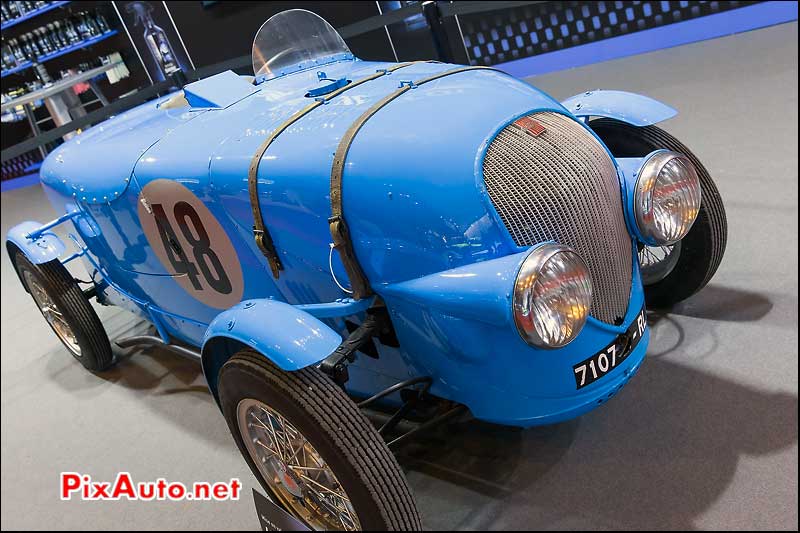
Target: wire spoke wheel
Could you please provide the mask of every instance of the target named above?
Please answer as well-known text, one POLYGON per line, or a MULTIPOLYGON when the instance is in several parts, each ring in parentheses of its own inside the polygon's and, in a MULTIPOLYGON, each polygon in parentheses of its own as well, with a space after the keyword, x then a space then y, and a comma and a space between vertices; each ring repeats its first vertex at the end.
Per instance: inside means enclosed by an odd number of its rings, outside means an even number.
POLYGON ((57 259, 34 265, 21 250, 9 247, 9 250, 14 267, 24 287, 48 324, 69 353, 87 369, 93 372, 99 372, 107 369, 114 363, 114 357, 108 337, 101 322, 84 291, 79 286, 75 279, 57 259))
POLYGON ((681 247, 680 241, 672 245, 664 246, 643 246, 639 251, 638 256, 642 281, 645 286, 652 285, 666 278, 674 269, 680 257, 681 247))
POLYGON ((262 402, 251 398, 245 398, 240 401, 237 408, 237 421, 242 438, 249 454, 272 491, 285 506, 316 530, 340 530, 349 531, 360 530, 361 526, 351 501, 333 471, 306 437, 282 415, 262 402))
POLYGON ((377 430, 339 386, 318 368, 313 366, 291 371, 282 370, 262 354, 249 348, 243 348, 224 363, 218 374, 218 392, 219 402, 231 433, 243 457, 261 486, 271 497, 274 504, 312 530, 421 531, 422 527, 417 508, 400 466, 377 430))
POLYGON ((692 296, 705 287, 715 274, 723 258, 727 241, 727 220, 722 198, 708 170, 689 148, 667 132, 655 125, 635 126, 613 119, 597 118, 590 121, 589 125, 617 158, 644 157, 655 150, 666 149, 685 155, 691 162, 698 174, 702 193, 702 198, 699 212, 691 228, 681 241, 671 249, 647 248, 640 250, 639 259, 647 304, 649 308, 667 308, 692 296))
POLYGON ((24 279, 37 306, 44 317, 59 338, 75 357, 81 358, 81 349, 76 336, 74 332, 65 319, 64 315, 44 288, 30 271, 25 270, 23 273, 24 279))

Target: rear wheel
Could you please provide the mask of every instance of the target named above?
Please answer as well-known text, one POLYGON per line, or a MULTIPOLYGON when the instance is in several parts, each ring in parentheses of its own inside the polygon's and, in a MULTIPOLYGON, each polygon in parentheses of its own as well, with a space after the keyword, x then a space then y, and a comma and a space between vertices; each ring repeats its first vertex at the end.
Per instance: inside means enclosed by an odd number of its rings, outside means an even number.
POLYGON ((91 371, 101 371, 107 369, 113 363, 113 354, 110 343, 102 323, 81 289, 63 265, 57 260, 37 265, 32 264, 22 252, 15 250, 14 264, 25 287, 30 294, 45 319, 66 348, 84 367, 91 371))
POLYGON ((246 349, 233 356, 221 369, 219 377, 219 400, 230 430, 243 456, 262 486, 282 508, 314 530, 421 530, 421 525, 417 509, 400 467, 379 434, 343 391, 318 369, 308 368, 294 372, 284 372, 253 350, 246 349))
POLYGON ((639 259, 647 304, 652 307, 668 307, 689 297, 703 288, 710 280, 718 268, 724 254, 727 238, 727 220, 721 197, 708 171, 696 156, 684 145, 674 137, 657 126, 638 127, 613 119, 601 118, 590 121, 589 125, 605 143, 615 157, 642 157, 657 149, 668 149, 685 155, 691 160, 699 175, 702 194, 702 199, 698 216, 687 235, 675 245, 659 247, 640 246, 639 259))

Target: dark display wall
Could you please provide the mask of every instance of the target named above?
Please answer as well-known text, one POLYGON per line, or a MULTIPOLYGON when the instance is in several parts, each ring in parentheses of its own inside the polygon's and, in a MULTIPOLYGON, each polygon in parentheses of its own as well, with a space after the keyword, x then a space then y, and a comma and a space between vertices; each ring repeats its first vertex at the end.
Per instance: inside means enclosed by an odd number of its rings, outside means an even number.
POLYGON ((491 65, 571 47, 717 13, 757 3, 749 1, 712 1, 708 2, 672 1, 597 1, 547 2, 521 7, 459 17, 464 44, 472 65, 491 65))
MULTIPOLYGON (((183 83, 233 67, 241 74, 252 74, 248 59, 255 34, 264 21, 284 10, 298 8, 311 10, 342 30, 353 53, 363 60, 400 61, 431 59, 462 64, 496 65, 513 75, 523 77, 753 29, 797 19, 796 3, 744 1, 575 1, 495 2, 453 1, 423 2, 408 0, 285 2, 191 0, 162 2, 147 0, 105 2, 54 1, 25 3, 38 6, 54 4, 49 12, 15 24, 12 33, 29 32, 62 16, 95 10, 103 10, 115 33, 46 62, 51 75, 71 67, 83 65, 116 51, 121 53, 131 75, 113 86, 101 81, 101 87, 110 100, 139 91, 136 96, 106 113, 99 111, 76 127, 85 127, 183 83)), ((36 142, 22 141, 32 136, 29 125, 21 120, 3 122, 4 177, 7 161, 35 147, 42 153, 56 145, 69 129, 60 128, 36 142)), ((20 65, 8 65, 3 61, 3 90, 7 98, 36 88, 24 85, 32 81, 36 70, 20 65)), ((4 11, 3 41, 10 37, 4 11)), ((47 120, 47 114, 40 108, 35 119, 47 120)))
MULTIPOLYGON (((288 9, 301 8, 315 12, 337 28, 360 21, 379 14, 378 3, 369 1, 351 2, 338 1, 320 2, 249 2, 229 1, 211 2, 189 1, 167 1, 167 6, 185 44, 189 55, 197 68, 220 62, 250 53, 253 39, 261 25, 273 15, 288 9)), ((365 59, 395 61, 385 30, 381 29, 348 39, 348 44, 355 55, 365 59)))
MULTIPOLYGON (((710 15, 758 3, 753 1, 615 1, 532 2, 528 5, 440 18, 446 55, 454 62, 476 65, 494 65, 710 15)), ((422 12, 421 1, 381 1, 375 2, 299 2, 171 1, 165 2, 197 68, 249 53, 252 39, 260 25, 271 16, 285 9, 300 8, 316 12, 337 28, 411 5, 420 5, 419 12, 380 30, 346 39, 352 50, 360 58, 370 60, 389 60, 444 59, 434 45, 433 30, 422 12)), ((457 8, 475 2, 437 2, 457 8)))
MULTIPOLYGON (((4 48, 13 41, 20 43, 31 36, 38 38, 41 33, 51 31, 54 23, 62 23, 66 20, 76 21, 81 13, 101 13, 112 31, 93 39, 84 39, 78 43, 55 51, 37 48, 33 53, 50 80, 57 81, 68 71, 84 71, 96 66, 99 57, 116 53, 120 54, 129 71, 129 75, 113 84, 104 76, 97 78, 98 85, 104 96, 112 101, 123 95, 149 85, 150 81, 142 69, 139 60, 124 31, 111 2, 101 1, 61 1, 48 4, 46 9, 26 11, 24 18, 15 12, 13 18, 3 21, 2 38, 4 48)), ((2 93, 22 95, 42 87, 47 81, 36 68, 23 61, 17 68, 3 68, 2 93)), ((2 124, 2 149, 8 148, 34 135, 27 120, 21 119, 15 120, 4 120, 2 124)), ((3 179, 15 177, 41 158, 40 151, 35 151, 20 158, 19 164, 3 163, 3 179)), ((33 115, 43 132, 55 127, 44 105, 37 105, 33 115)), ((87 90, 78 96, 82 102, 91 102, 96 98, 87 90)), ((85 110, 90 111, 101 106, 98 102, 86 104, 85 110)))
MULTIPOLYGON (((86 12, 90 13, 101 12, 109 26, 116 32, 108 38, 99 39, 89 46, 72 48, 65 54, 45 54, 53 57, 42 64, 52 79, 57 80, 61 71, 79 66, 83 63, 91 63, 99 57, 116 52, 120 53, 130 71, 130 78, 113 85, 106 82, 101 82, 101 88, 107 90, 110 99, 141 86, 146 85, 148 81, 141 71, 139 62, 126 35, 121 29, 121 25, 111 2, 101 1, 73 1, 69 2, 54 2, 58 7, 46 11, 41 14, 11 25, 5 23, 2 35, 4 45, 12 39, 20 40, 21 36, 31 34, 57 22, 61 22, 78 14, 86 12)), ((9 74, 5 70, 1 85, 5 88, 34 79, 37 75, 35 68, 24 68, 9 74)))

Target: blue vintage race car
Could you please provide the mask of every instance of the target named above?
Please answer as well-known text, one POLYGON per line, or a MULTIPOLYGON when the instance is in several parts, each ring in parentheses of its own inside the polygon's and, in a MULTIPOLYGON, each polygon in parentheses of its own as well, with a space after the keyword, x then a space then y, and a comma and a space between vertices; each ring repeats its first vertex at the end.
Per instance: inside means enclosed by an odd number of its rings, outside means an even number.
POLYGON ((157 335, 116 340, 122 346, 153 344, 200 358, 207 382, 247 463, 276 504, 311 529, 420 529, 420 519, 403 474, 388 448, 418 431, 468 409, 477 419, 517 426, 548 424, 579 416, 608 400, 633 376, 643 361, 649 337, 644 304, 666 306, 689 297, 705 285, 717 269, 725 248, 726 222, 721 199, 705 168, 686 147, 654 124, 674 116, 674 109, 644 96, 616 91, 589 91, 560 103, 533 87, 494 69, 422 61, 394 64, 359 61, 329 24, 309 11, 295 10, 278 14, 263 25, 253 44, 254 78, 226 72, 186 85, 181 91, 130 110, 66 142, 48 157, 40 170, 45 191, 62 216, 50 223, 24 222, 10 231, 6 245, 22 282, 70 353, 90 371, 101 372, 114 362, 110 342, 89 301, 124 307, 152 321, 157 335), (85 262, 92 283, 83 288, 62 265, 79 257, 85 262), (388 409, 377 429, 361 408, 388 409), (63 242, 50 230, 67 222, 72 242, 63 242), (401 419, 417 421, 415 428, 397 437, 401 419))

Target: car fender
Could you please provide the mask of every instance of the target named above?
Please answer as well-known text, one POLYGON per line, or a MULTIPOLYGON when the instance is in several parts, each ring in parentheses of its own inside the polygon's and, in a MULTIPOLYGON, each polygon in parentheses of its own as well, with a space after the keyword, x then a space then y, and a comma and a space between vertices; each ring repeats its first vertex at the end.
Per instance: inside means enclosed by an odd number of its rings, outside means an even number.
POLYGON ((560 103, 576 117, 600 116, 619 120, 635 126, 647 126, 661 122, 677 115, 677 111, 668 105, 646 96, 629 92, 613 90, 592 90, 570 97, 560 103))
POLYGON ((42 223, 35 221, 25 221, 11 228, 8 232, 6 238, 6 245, 10 255, 13 259, 11 244, 23 252, 30 262, 36 265, 41 264, 57 259, 66 249, 64 242, 54 233, 48 230, 40 233, 37 237, 32 239, 28 236, 32 233, 37 232, 43 227, 42 223))
POLYGON ((381 287, 377 290, 386 298, 403 300, 425 309, 435 310, 447 316, 499 326, 514 325, 511 313, 513 287, 520 268, 525 259, 538 245, 526 251, 463 266, 411 280, 381 287))
POLYGON ((308 312, 284 302, 268 299, 256 299, 244 301, 218 315, 208 327, 204 336, 201 352, 203 371, 212 394, 217 398, 217 378, 222 365, 237 352, 247 347, 253 348, 284 371, 295 371, 319 363, 333 352, 343 340, 339 334, 308 312))

